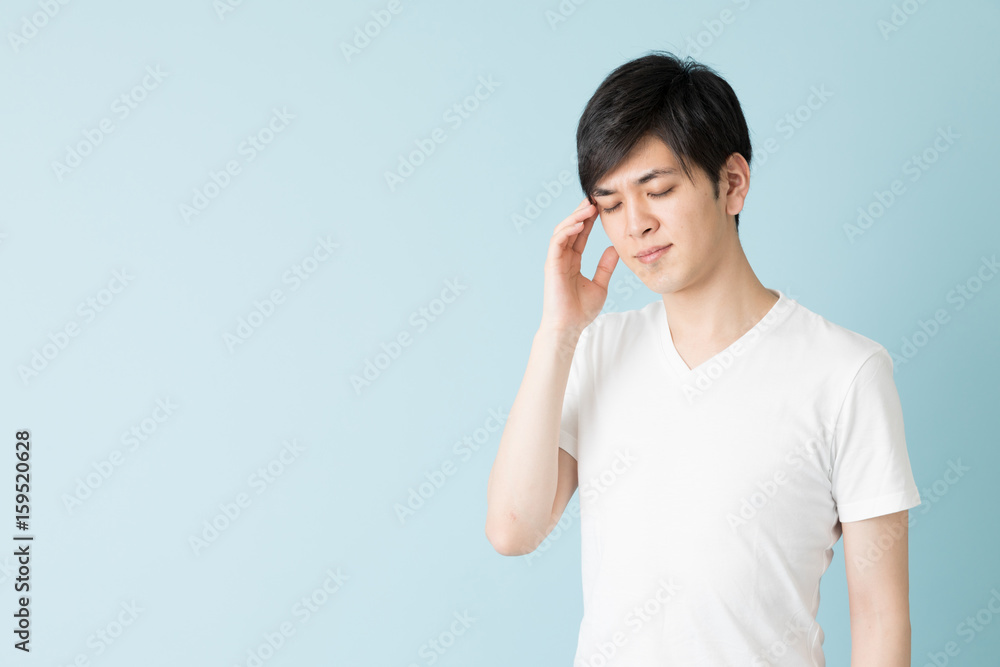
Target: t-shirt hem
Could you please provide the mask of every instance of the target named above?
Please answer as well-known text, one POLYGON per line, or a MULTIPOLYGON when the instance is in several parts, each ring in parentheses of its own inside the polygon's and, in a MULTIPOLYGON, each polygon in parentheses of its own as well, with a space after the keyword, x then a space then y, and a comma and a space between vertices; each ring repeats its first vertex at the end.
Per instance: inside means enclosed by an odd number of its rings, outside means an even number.
POLYGON ((874 498, 850 503, 843 505, 838 504, 838 514, 841 522, 857 521, 884 515, 912 508, 921 504, 918 490, 914 487, 903 491, 874 498))

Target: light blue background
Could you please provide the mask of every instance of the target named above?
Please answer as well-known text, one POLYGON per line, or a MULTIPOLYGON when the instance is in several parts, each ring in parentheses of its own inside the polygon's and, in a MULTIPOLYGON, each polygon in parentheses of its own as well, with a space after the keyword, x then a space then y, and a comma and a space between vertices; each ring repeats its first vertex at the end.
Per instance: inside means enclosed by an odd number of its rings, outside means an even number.
MULTIPOLYGON (((948 295, 1000 249, 995 201, 1000 10, 994 1, 910 2, 907 21, 884 36, 878 22, 892 19, 893 2, 585 2, 554 24, 559 2, 410 2, 349 62, 340 49, 387 3, 244 2, 220 18, 210 0, 151 4, 104 0, 69 2, 17 49, 9 40, 40 5, 20 0, 4 4, 0 53, 3 143, 0 169, 0 302, 3 315, 0 431, 3 526, 12 521, 13 432, 32 431, 32 654, 0 648, 2 664, 68 665, 82 653, 95 665, 238 665, 285 621, 296 630, 264 665, 429 665, 422 648, 467 610, 475 620, 435 665, 571 665, 581 612, 579 521, 570 520, 533 556, 505 558, 484 537, 486 481, 501 434, 491 432, 477 451, 454 448, 512 405, 541 313, 543 265, 551 230, 582 200, 575 166, 575 128, 584 104, 611 69, 654 48, 692 54, 724 75, 740 97, 755 146, 750 196, 741 217, 741 240, 760 279, 832 321, 871 337, 897 355, 939 308, 950 317, 896 372, 913 470, 924 501, 909 534, 914 666, 956 640, 955 665, 995 665, 1000 649, 1000 617, 965 641, 957 626, 986 606, 1000 582, 997 504, 1000 279, 988 282, 960 309, 948 295), (233 158, 243 171, 188 225, 177 209, 233 158), (61 182, 51 166, 106 117, 115 129, 61 182), (383 176, 439 126, 447 139, 393 191, 383 176), (286 300, 233 352, 223 339, 276 287, 286 300), (252 502, 197 556, 188 541, 241 492, 252 502), (853 244, 843 230, 896 179, 906 189, 853 244), (240 143, 266 125, 275 107, 296 116, 251 163, 239 151, 240 143), (450 460, 455 472, 403 523, 393 507, 450 460), (292 438, 304 449, 261 494, 248 479, 292 438), (133 452, 120 439, 167 397, 179 407, 133 452), (142 613, 100 656, 89 639, 134 599, 142 613), (403 332, 411 342, 358 394, 349 380, 403 332), (320 236, 340 245, 296 291, 282 276, 312 253, 320 236), (64 499, 116 449, 124 462, 72 511, 64 499), (23 380, 18 370, 73 321, 81 328, 36 376, 23 380), (959 137, 915 182, 903 169, 949 126, 959 137), (124 268, 134 277, 91 322, 76 310, 124 268), (293 607, 339 568, 348 578, 305 623, 293 607), (110 106, 142 81, 148 65, 167 75, 124 120, 110 106), (457 128, 444 114, 476 90, 480 75, 500 84, 457 128), (410 317, 440 296, 450 279, 466 288, 423 330, 410 317), (513 221, 565 169, 570 183, 526 226, 513 221), (800 111, 814 85, 833 94, 818 109, 800 111), (972 467, 955 484, 944 481, 950 460, 972 467), (796 111, 810 117, 790 134, 780 121, 796 111)), ((820 618, 829 665, 848 665, 850 636, 842 549, 823 581, 820 618)), ((657 298, 619 262, 606 310, 636 309, 657 298)), ((0 556, 0 606, 8 628, 15 601, 11 556, 0 556)), ((608 240, 598 226, 585 253, 584 272, 590 276, 608 240)))

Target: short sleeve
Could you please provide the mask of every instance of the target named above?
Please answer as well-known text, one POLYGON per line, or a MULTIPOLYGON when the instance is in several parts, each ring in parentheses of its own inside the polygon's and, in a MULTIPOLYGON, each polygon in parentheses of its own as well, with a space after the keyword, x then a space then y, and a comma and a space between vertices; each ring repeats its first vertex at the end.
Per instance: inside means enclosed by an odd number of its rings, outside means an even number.
POLYGON ((912 473, 906 446, 902 409, 892 370, 892 358, 884 347, 880 347, 862 365, 852 382, 843 403, 833 432, 832 461, 832 491, 841 522, 857 521, 916 507, 921 501, 912 473))

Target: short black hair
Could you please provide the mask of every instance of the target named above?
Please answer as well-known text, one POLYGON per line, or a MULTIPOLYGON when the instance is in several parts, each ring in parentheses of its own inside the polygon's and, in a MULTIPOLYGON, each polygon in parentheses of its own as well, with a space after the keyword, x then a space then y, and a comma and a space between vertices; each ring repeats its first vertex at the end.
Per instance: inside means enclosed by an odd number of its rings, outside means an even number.
MULTIPOLYGON (((748 127, 736 94, 730 85, 711 68, 689 58, 682 60, 668 51, 653 51, 616 68, 607 76, 587 103, 577 128, 577 149, 579 176, 584 193, 593 201, 592 194, 599 179, 614 169, 645 136, 651 134, 663 141, 677 157, 684 173, 693 180, 688 161, 704 171, 713 184, 715 197, 719 196, 719 174, 729 155, 738 152, 750 163, 751 149, 748 127)), ((735 218, 738 233, 739 213, 735 218)))

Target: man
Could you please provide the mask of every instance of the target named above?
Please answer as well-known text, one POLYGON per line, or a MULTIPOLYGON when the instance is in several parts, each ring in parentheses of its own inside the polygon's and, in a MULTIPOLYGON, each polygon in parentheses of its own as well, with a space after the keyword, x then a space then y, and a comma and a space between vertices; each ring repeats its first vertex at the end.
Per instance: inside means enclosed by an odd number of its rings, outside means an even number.
POLYGON ((553 231, 546 260, 542 322, 533 341, 527 369, 504 430, 489 481, 486 535, 496 550, 505 555, 529 554, 550 533, 577 487, 580 491, 584 609, 574 665, 644 667, 658 665, 824 665, 823 631, 816 621, 821 576, 831 562, 834 544, 843 536, 850 607, 853 667, 910 665, 907 510, 921 503, 906 450, 901 408, 887 349, 870 339, 828 321, 779 291, 761 285, 738 242, 739 215, 748 192, 751 149, 746 122, 733 89, 709 67, 656 52, 620 66, 599 86, 581 117, 577 134, 580 180, 587 199, 553 231), (618 258, 661 298, 637 310, 600 314, 618 258), (598 215, 610 240, 591 281, 580 274, 581 254, 598 215))

